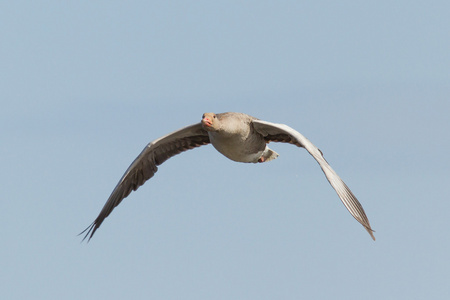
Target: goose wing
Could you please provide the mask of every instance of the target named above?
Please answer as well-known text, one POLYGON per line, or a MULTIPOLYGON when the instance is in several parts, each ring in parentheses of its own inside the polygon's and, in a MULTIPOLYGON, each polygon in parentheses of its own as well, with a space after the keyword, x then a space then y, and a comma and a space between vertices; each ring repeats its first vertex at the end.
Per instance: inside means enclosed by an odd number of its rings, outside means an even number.
POLYGON ((319 164, 327 179, 338 195, 342 202, 351 214, 368 232, 374 241, 375 239, 369 221, 364 211, 363 207, 348 187, 332 168, 325 159, 321 151, 306 138, 301 134, 287 125, 268 122, 260 120, 253 120, 252 122, 255 130, 259 133, 262 134, 267 142, 284 142, 294 144, 307 150, 319 164))
POLYGON ((133 162, 126 171, 112 192, 100 213, 93 223, 82 232, 80 234, 86 233, 83 240, 89 236, 89 241, 100 226, 106 217, 108 217, 115 207, 119 205, 123 199, 127 197, 131 192, 136 190, 157 172, 157 167, 170 158, 182 152, 210 143, 209 137, 207 133, 202 127, 200 122, 180 129, 153 141, 148 144, 133 162))

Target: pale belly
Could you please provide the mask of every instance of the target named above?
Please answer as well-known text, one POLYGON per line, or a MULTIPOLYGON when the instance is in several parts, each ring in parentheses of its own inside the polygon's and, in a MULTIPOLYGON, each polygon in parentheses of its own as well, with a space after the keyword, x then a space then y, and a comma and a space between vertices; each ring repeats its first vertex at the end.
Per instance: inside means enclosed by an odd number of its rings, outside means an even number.
POLYGON ((215 149, 228 158, 232 160, 237 162, 254 163, 258 162, 266 147, 264 140, 258 141, 252 141, 235 138, 225 138, 214 134, 210 134, 210 140, 215 149))

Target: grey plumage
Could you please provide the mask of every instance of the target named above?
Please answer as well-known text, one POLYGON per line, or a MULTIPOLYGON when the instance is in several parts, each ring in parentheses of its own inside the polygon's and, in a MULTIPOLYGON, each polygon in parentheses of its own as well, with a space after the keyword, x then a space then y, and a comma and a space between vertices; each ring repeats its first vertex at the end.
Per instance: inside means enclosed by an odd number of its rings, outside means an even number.
POLYGON ((81 233, 87 232, 84 239, 89 236, 89 240, 93 236, 95 232, 100 226, 106 217, 108 217, 114 208, 120 204, 122 200, 128 196, 131 192, 136 190, 155 174, 158 170, 158 166, 171 157, 188 150, 204 145, 209 144, 209 138, 205 130, 203 130, 201 124, 190 125, 149 143, 129 167, 118 183, 108 199, 100 213, 93 223, 81 233))
POLYGON ((93 223, 80 234, 86 233, 83 239, 91 238, 104 220, 121 201, 128 196, 131 192, 136 190, 155 174, 158 166, 171 157, 185 151, 211 143, 221 153, 233 161, 252 163, 265 162, 278 158, 278 154, 266 146, 270 142, 279 142, 290 143, 306 149, 319 164, 327 179, 335 190, 342 202, 355 219, 364 226, 371 236, 375 240, 369 221, 360 203, 347 186, 326 161, 321 151, 302 135, 287 125, 267 122, 242 113, 225 113, 219 114, 205 113, 202 118, 202 122, 185 127, 160 138, 148 144, 127 170, 111 194, 100 213, 93 223))

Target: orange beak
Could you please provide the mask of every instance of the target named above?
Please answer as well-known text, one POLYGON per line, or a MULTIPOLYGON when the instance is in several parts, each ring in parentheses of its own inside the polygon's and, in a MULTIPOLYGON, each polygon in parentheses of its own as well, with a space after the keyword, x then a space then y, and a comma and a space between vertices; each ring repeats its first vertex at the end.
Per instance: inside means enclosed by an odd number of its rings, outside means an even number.
POLYGON ((202 119, 203 126, 204 125, 208 127, 211 127, 212 125, 212 121, 208 118, 206 117, 202 119))

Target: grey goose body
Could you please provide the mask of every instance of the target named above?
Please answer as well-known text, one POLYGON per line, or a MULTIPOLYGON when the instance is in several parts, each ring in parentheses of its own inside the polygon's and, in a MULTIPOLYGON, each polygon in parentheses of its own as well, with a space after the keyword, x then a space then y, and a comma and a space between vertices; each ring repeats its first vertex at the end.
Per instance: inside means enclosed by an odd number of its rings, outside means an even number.
POLYGON ((182 128, 149 143, 126 171, 111 194, 98 216, 91 225, 82 232, 86 232, 84 239, 91 238, 103 222, 117 205, 133 191, 136 190, 155 174, 158 166, 171 157, 185 151, 211 143, 217 151, 233 161, 248 163, 261 163, 271 161, 279 155, 268 147, 269 142, 279 142, 290 143, 306 149, 309 153, 319 164, 327 179, 338 195, 342 202, 355 219, 365 228, 375 241, 375 238, 368 219, 361 204, 342 180, 331 167, 323 156, 322 152, 300 133, 286 125, 267 122, 242 113, 227 112, 218 114, 210 113, 203 114, 201 122, 182 128))

